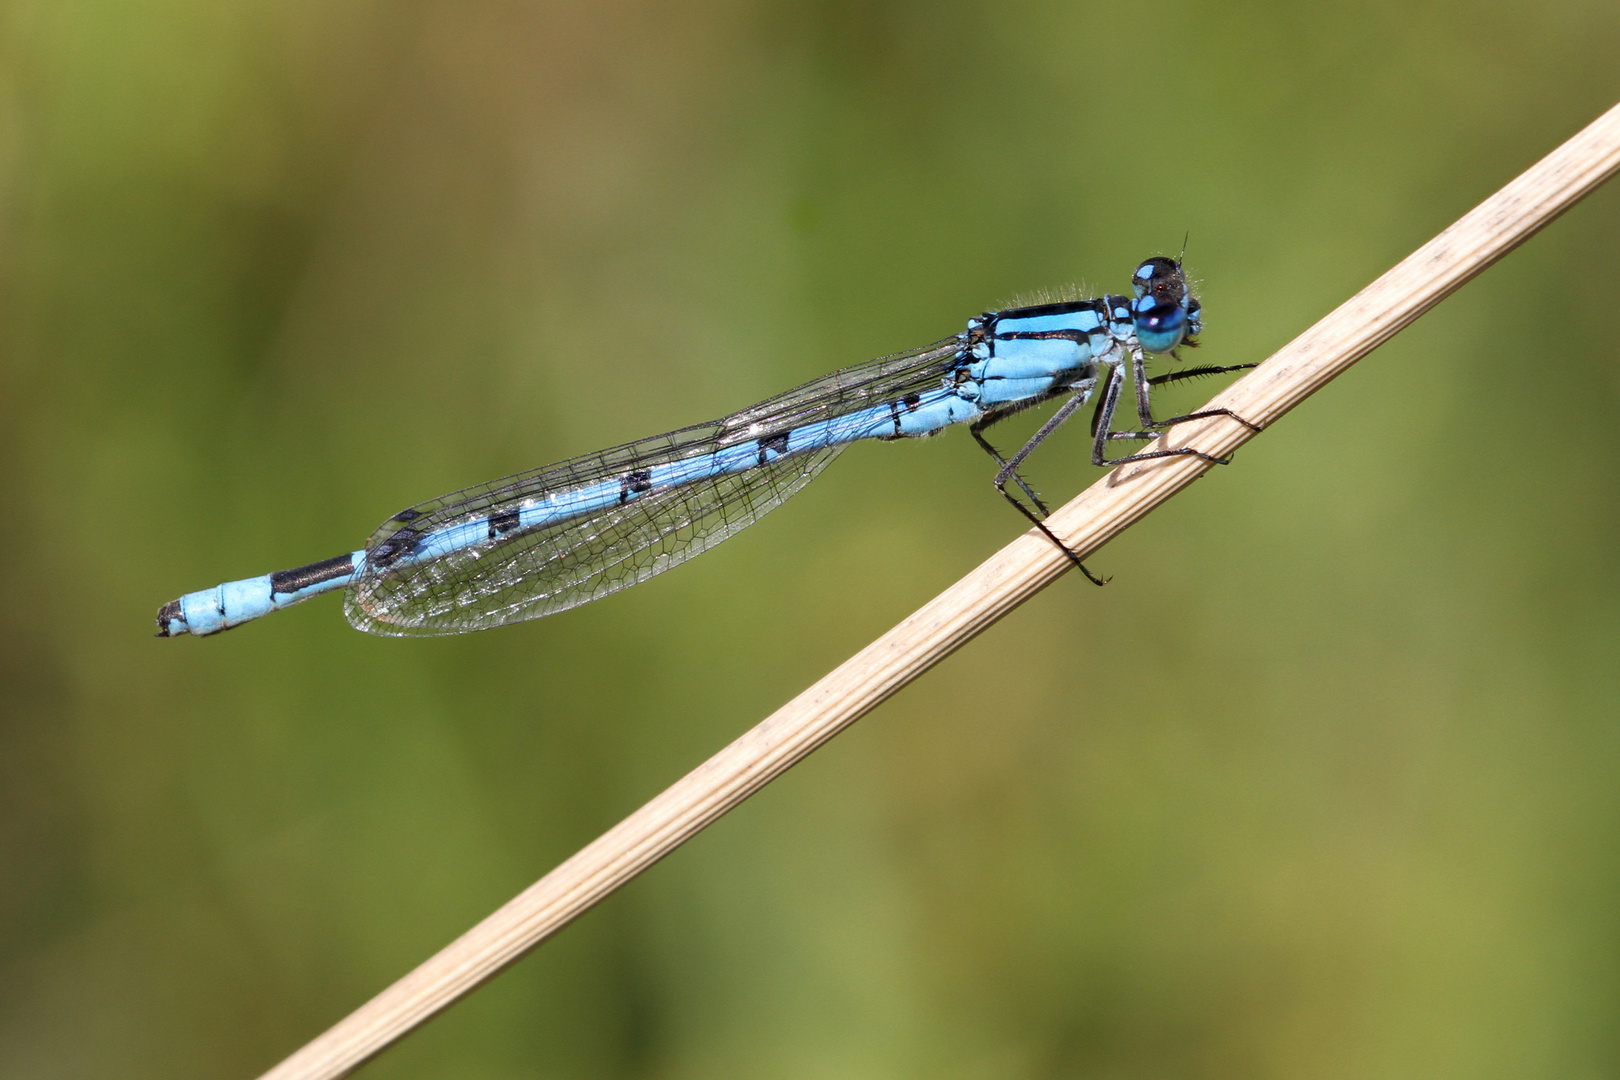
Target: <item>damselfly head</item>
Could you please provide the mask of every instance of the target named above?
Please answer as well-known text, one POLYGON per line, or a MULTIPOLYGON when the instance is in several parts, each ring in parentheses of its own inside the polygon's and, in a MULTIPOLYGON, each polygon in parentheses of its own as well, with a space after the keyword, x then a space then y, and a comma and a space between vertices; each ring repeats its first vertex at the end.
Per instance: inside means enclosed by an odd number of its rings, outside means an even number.
POLYGON ((1132 279, 1133 292, 1137 298, 1152 297, 1161 302, 1178 303, 1187 296, 1187 284, 1179 262, 1160 256, 1147 259, 1136 270, 1132 279))
POLYGON ((1131 307, 1138 342, 1145 351, 1157 353, 1169 352, 1197 333, 1201 327, 1199 318, 1200 304, 1190 294, 1180 263, 1164 256, 1145 259, 1132 277, 1132 287, 1136 298, 1131 307))

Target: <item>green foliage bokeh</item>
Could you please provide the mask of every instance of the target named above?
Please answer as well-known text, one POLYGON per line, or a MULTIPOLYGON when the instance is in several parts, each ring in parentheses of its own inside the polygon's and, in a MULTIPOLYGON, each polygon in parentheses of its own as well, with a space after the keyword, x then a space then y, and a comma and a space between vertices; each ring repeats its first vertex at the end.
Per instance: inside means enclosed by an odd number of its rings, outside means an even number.
MULTIPOLYGON (((1138 258, 1186 248, 1206 306, 1205 363, 1258 361, 1616 101, 1620 11, 1612 2, 869 3, 145 0, 0 2, 0 601, 0 1079, 252 1077, 317 1034, 1021 531, 968 437, 855 448, 790 505, 705 557, 615 598, 542 621, 457 639, 389 641, 353 633, 327 598, 212 640, 153 640, 152 613, 178 593, 347 551, 398 507, 540 463, 717 416, 838 366, 946 336, 981 309, 1070 280, 1121 290, 1138 258)), ((475 996, 367 1067, 379 1077, 1530 1078, 1612 1075, 1620 1066, 1620 350, 1612 336, 1620 263, 1620 192, 1602 190, 1096 558, 1107 590, 1067 578, 475 996)), ((1066 431, 1035 459, 1032 478, 1059 500, 1093 479, 1082 431, 1066 431)))

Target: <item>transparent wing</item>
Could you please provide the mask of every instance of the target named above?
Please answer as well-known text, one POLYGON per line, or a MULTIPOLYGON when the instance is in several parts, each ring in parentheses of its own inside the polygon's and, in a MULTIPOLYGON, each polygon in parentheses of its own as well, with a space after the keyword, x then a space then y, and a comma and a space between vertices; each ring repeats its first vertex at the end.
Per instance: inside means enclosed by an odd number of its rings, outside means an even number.
POLYGON ((832 419, 934 387, 959 363, 960 340, 952 338, 921 350, 885 357, 832 373, 721 420, 630 443, 457 492, 402 512, 378 529, 367 544, 367 564, 347 594, 345 611, 355 628, 390 636, 439 635, 483 629, 558 612, 615 592, 668 569, 726 539, 790 498, 841 451, 842 445, 809 448, 736 473, 650 489, 634 499, 538 527, 514 530, 426 561, 390 566, 386 554, 441 530, 501 516, 522 505, 624 479, 637 472, 712 454, 811 423, 832 419))

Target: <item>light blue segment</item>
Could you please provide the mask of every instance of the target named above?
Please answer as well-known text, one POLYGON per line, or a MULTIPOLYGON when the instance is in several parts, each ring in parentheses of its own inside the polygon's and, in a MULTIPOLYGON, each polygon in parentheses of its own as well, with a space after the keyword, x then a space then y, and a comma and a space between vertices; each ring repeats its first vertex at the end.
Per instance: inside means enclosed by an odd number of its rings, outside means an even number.
POLYGON ((1034 316, 1001 316, 996 321, 995 330, 996 336, 1015 333, 1035 333, 1070 330, 1095 330, 1100 323, 1095 312, 1088 309, 1082 309, 1078 311, 1034 316))
POLYGON ((1058 338, 998 340, 994 356, 981 364, 974 365, 971 374, 980 381, 1000 379, 1026 379, 1075 371, 1093 359, 1093 350, 1089 338, 1079 341, 1058 338))
POLYGON ((269 574, 255 578, 222 584, 211 589, 182 596, 179 603, 181 617, 188 632, 200 636, 216 633, 253 618, 261 616, 274 609, 270 601, 270 587, 269 574))
POLYGON ((983 414, 983 408, 953 393, 939 395, 935 400, 922 402, 914 410, 904 411, 900 414, 900 428, 903 435, 917 437, 934 433, 954 424, 970 421, 983 414))
POLYGON ((475 520, 437 530, 424 537, 410 556, 412 563, 439 557, 471 546, 488 538, 489 527, 487 518, 480 518, 475 520))
POLYGON ((991 406, 1010 404, 1047 394, 1060 382, 1058 378, 1049 376, 1036 378, 987 380, 982 385, 979 399, 982 405, 991 406))
POLYGON ((603 509, 617 503, 622 485, 617 481, 600 483, 589 487, 559 493, 549 497, 543 513, 537 515, 537 524, 547 524, 566 520, 603 509))
MULTIPOLYGON (((199 636, 220 632, 322 593, 345 587, 353 580, 352 568, 349 574, 325 580, 295 591, 273 592, 273 574, 224 583, 211 589, 185 595, 178 600, 182 625, 173 626, 171 633, 187 632, 199 636)), ((359 565, 365 554, 363 550, 350 554, 351 567, 359 565)))

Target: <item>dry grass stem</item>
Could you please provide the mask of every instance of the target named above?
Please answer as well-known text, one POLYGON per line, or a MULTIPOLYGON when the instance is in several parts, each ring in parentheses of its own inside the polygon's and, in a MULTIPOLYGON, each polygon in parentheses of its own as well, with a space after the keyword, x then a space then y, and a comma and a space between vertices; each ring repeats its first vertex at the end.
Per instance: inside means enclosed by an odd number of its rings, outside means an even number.
MULTIPOLYGON (((265 1080, 326 1080, 343 1076, 516 960, 1071 568, 1069 561, 1033 531, 1023 535, 887 633, 342 1021, 265 1074, 265 1080)), ((1615 107, 1260 365, 1205 406, 1230 409, 1262 427, 1269 425, 1490 264, 1517 246, 1620 168, 1620 106, 1615 107)), ((1195 458, 1170 458, 1123 467, 1105 476, 1053 515, 1049 525, 1083 556, 1096 550, 1211 467, 1195 458)), ((1254 436, 1249 429, 1225 417, 1182 424, 1160 442, 1226 457, 1254 436)))

